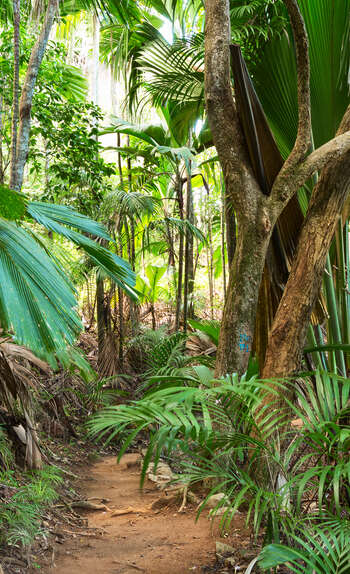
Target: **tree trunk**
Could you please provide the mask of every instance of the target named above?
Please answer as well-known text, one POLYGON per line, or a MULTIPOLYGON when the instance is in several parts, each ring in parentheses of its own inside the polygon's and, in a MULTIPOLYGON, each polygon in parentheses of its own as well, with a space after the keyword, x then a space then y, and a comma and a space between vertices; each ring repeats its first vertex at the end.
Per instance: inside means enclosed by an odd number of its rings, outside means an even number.
MULTIPOLYGON (((186 227, 185 240, 185 258, 184 281, 184 330, 186 333, 187 327, 187 318, 193 318, 194 314, 193 303, 194 275, 193 252, 193 236, 191 231, 186 227)), ((186 210, 186 218, 190 223, 194 224, 194 213, 193 202, 192 185, 191 162, 189 161, 186 171, 187 175, 186 210)))
POLYGON ((11 153, 10 176, 10 188, 13 189, 15 184, 16 172, 17 146, 17 136, 19 116, 19 100, 20 90, 19 79, 20 57, 20 0, 13 0, 13 34, 14 56, 13 79, 13 93, 12 114, 11 137, 11 153))
POLYGON ((209 196, 206 206, 207 235, 208 239, 208 245, 206 248, 207 260, 208 282, 209 291, 210 313, 210 317, 213 321, 214 317, 214 279, 213 256, 213 248, 212 227, 211 212, 212 210, 209 201, 209 196))
POLYGON ((150 307, 152 319, 152 329, 153 331, 156 330, 156 323, 155 308, 153 302, 150 307))
MULTIPOLYGON (((135 271, 135 227, 134 218, 131 213, 129 216, 130 223, 129 246, 128 253, 129 251, 129 259, 130 265, 133 271, 135 271)), ((131 331, 132 337, 136 335, 139 329, 139 308, 136 302, 135 303, 131 298, 129 302, 130 312, 131 331)), ((129 192, 132 192, 132 166, 130 158, 127 159, 128 177, 128 184, 129 192)), ((130 139, 127 135, 127 146, 131 145, 130 144, 130 139)))
MULTIPOLYGON (((183 271, 184 255, 184 235, 180 231, 179 238, 179 243, 178 266, 178 274, 177 295, 176 302, 175 325, 175 330, 178 331, 180 327, 181 308, 182 296, 183 271)), ((176 188, 177 198, 179 209, 179 216, 182 221, 184 218, 184 207, 183 196, 182 183, 180 175, 177 170, 176 179, 176 188)))
POLYGON ((123 369, 124 355, 124 316, 123 293, 122 289, 118 285, 118 311, 119 325, 118 323, 119 331, 118 357, 118 359, 120 368, 123 369))
MULTIPOLYGON (((339 135, 309 154, 311 139, 311 114, 309 74, 308 40, 297 0, 285 0, 294 37, 298 76, 298 132, 293 149, 278 173, 274 175, 270 186, 263 186, 259 172, 255 173, 246 142, 233 98, 230 74, 230 0, 206 0, 205 52, 205 95, 209 123, 224 175, 227 202, 234 210, 238 228, 238 238, 235 254, 230 269, 230 275, 217 355, 216 376, 235 371, 242 375, 247 366, 251 341, 254 330, 259 288, 269 241, 276 221, 289 201, 297 191, 314 173, 323 168, 330 162, 343 156, 350 148, 350 132, 339 135)), ((278 361, 277 344, 274 353, 274 361, 278 361)), ((253 117, 253 131, 257 129, 253 117)), ((295 313, 292 305, 288 311, 295 313)), ((277 331, 276 342, 279 336, 277 331)))
POLYGON ((105 310, 105 304, 104 300, 105 296, 104 289, 104 281, 100 278, 96 278, 96 291, 97 313, 97 323, 98 345, 98 363, 100 368, 103 364, 104 360, 104 352, 106 345, 106 333, 105 310))
POLYGON ((234 257, 236 246, 236 223, 234 210, 227 197, 224 191, 224 215, 226 227, 226 241, 228 261, 229 268, 232 263, 234 257))
POLYGON ((220 376, 235 371, 242 375, 247 368, 254 333, 255 319, 258 300, 259 289, 273 223, 261 216, 252 221, 247 221, 240 225, 235 255, 230 268, 229 281, 227 291, 227 296, 222 319, 216 364, 215 375, 220 376))
MULTIPOLYGON (((123 369, 124 349, 124 301, 123 290, 118 285, 118 298, 119 336, 118 354, 118 358, 120 369, 123 369)), ((123 259, 123 245, 121 237, 122 225, 120 221, 117 226, 117 232, 119 248, 119 256, 123 259)), ((121 156, 120 152, 118 152, 118 164, 119 178, 121 186, 123 185, 123 176, 121 156)), ((121 137, 119 133, 117 135, 117 145, 119 149, 121 146, 121 137)))
MULTIPOLYGON (((223 282, 224 302, 226 299, 226 265, 225 244, 225 235, 226 231, 225 220, 225 196, 224 185, 222 176, 222 172, 220 169, 220 175, 221 197, 221 254, 222 264, 223 282)), ((234 256, 232 254, 231 263, 234 256)), ((235 242, 235 235, 234 240, 235 242)), ((234 255, 234 249, 233 252, 234 255)))
POLYGON ((3 108, 4 102, 3 97, 4 96, 0 95, 0 184, 4 184, 4 172, 5 172, 4 168, 3 147, 2 149, 3 141, 3 131, 4 127, 3 116, 4 113, 3 108))
MULTIPOLYGON (((323 170, 318 183, 314 188, 302 230, 289 278, 276 314, 270 334, 263 374, 263 378, 278 377, 288 375, 296 371, 300 366, 301 358, 311 314, 319 292, 326 264, 327 256, 337 223, 345 201, 350 191, 350 151, 344 156, 333 162, 323 170)), ((338 133, 343 133, 350 129, 350 106, 345 115, 338 133)))
POLYGON ((32 100, 39 70, 45 51, 49 36, 58 8, 59 0, 49 0, 48 3, 44 21, 40 34, 33 48, 28 65, 19 105, 19 125, 17 137, 16 152, 16 158, 13 175, 12 184, 13 189, 20 191, 23 183, 24 168, 27 160, 29 144, 32 100))
POLYGON ((94 12, 93 17, 93 33, 92 68, 91 95, 91 98, 95 105, 98 105, 99 97, 99 92, 98 88, 99 82, 99 72, 100 42, 100 23, 97 15, 94 12))

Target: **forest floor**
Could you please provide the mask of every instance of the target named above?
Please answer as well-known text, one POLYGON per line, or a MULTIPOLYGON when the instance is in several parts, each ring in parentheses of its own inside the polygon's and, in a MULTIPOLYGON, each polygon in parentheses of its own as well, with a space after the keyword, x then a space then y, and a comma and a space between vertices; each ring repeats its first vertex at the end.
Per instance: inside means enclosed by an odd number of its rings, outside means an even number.
MULTIPOLYGON (((239 514, 231 525, 229 534, 220 534, 218 526, 208 519, 208 510, 204 511, 196 522, 196 504, 190 504, 180 513, 181 500, 171 496, 167 499, 154 483, 147 480, 142 492, 140 488, 140 467, 138 454, 126 454, 118 465, 115 456, 104 456, 93 464, 81 465, 77 474, 82 478, 75 484, 83 500, 101 508, 75 509, 85 519, 78 528, 65 525, 64 518, 56 528, 57 535, 49 553, 40 562, 40 571, 44 574, 134 574, 141 572, 148 574, 183 574, 187 572, 209 573, 216 572, 243 572, 251 553, 251 540, 244 524, 244 516, 239 514), (220 551, 220 544, 231 545, 238 549, 245 558, 236 560, 231 556, 231 563, 225 562, 225 545, 220 551)), ((32 572, 38 572, 38 563, 32 572)))

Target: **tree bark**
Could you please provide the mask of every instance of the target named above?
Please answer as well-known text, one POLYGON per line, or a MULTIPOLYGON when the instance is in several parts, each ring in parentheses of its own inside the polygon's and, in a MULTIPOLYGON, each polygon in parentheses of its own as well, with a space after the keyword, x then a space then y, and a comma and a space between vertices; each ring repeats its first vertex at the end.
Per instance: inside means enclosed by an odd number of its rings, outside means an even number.
POLYGON ((254 221, 247 221, 239 226, 239 230, 235 255, 230 268, 229 281, 227 291, 227 296, 222 319, 216 365, 216 377, 234 371, 242 374, 246 371, 253 339, 259 289, 273 223, 267 218, 260 216, 254 221))
MULTIPOLYGON (((184 255, 184 236, 182 232, 180 232, 179 237, 178 271, 177 297, 176 300, 175 325, 175 330, 178 331, 180 327, 181 308, 182 296, 183 271, 184 255)), ((182 183, 180 175, 177 169, 176 178, 176 188, 177 198, 179 210, 179 217, 183 222, 184 216, 184 209, 183 194, 182 183)))
POLYGON ((214 317, 214 281, 213 258, 213 247, 212 230, 211 211, 210 204, 206 214, 207 226, 207 235, 209 244, 206 248, 207 260, 208 283, 209 293, 210 313, 210 317, 213 321, 214 317))
MULTIPOLYGON (((118 354, 118 358, 120 369, 123 369, 124 355, 124 300, 123 291, 119 285, 118 288, 118 299, 119 335, 118 354)), ((123 259, 123 245, 121 237, 122 227, 122 222, 118 221, 117 230, 119 252, 119 256, 123 259)), ((123 175, 121 155, 118 150, 118 165, 119 177, 120 185, 123 186, 123 175)), ((121 136, 118 132, 117 137, 117 145, 119 149, 121 146, 121 136)))
POLYGON ((242 374, 247 367, 254 329, 259 287, 269 240, 276 220, 274 206, 269 197, 263 194, 253 174, 233 99, 230 77, 230 58, 229 54, 230 28, 229 1, 225 0, 207 0, 206 7, 205 52, 205 93, 209 122, 224 175, 226 198, 237 217, 238 238, 234 256, 231 264, 225 305, 223 314, 216 365, 216 377, 234 371, 242 374))
POLYGON ((226 232, 226 243, 228 260, 228 264, 229 268, 232 263, 234 257, 236 246, 236 225, 235 214, 233 208, 229 201, 225 191, 224 202, 224 213, 226 232))
POLYGON ((20 0, 13 0, 13 36, 14 56, 13 79, 13 93, 12 114, 11 137, 11 153, 10 176, 10 189, 14 188, 16 175, 17 145, 17 136, 19 116, 19 100, 20 90, 19 79, 20 57, 20 0))
MULTIPOLYGON (((225 192, 223 183, 222 178, 222 173, 220 169, 220 175, 221 197, 221 252, 222 264, 223 282, 224 302, 226 299, 226 264, 225 243, 226 226, 225 209, 225 192)), ((232 255, 231 262, 232 262, 233 257, 232 255)), ((234 236, 234 242, 235 240, 235 234, 234 236)), ((233 252, 234 254, 234 249, 233 252)))
POLYGON ((104 352, 106 345, 106 333, 105 308, 105 304, 104 300, 105 296, 104 289, 104 281, 100 278, 96 278, 96 299, 97 307, 96 305, 97 315, 97 324, 98 346, 98 361, 99 367, 102 367, 104 360, 104 352))
MULTIPOLYGON (((129 216, 130 223, 129 246, 128 253, 129 251, 129 259, 130 265, 133 271, 135 271, 135 225, 134 218, 131 213, 129 216)), ((137 304, 131 299, 129 300, 131 331, 132 336, 135 336, 137 334, 139 327, 139 308, 137 304)), ((128 186, 130 194, 132 191, 132 167, 131 160, 129 157, 127 160, 128 178, 128 186)), ((127 136, 127 145, 129 146, 130 143, 129 136, 127 136)))
POLYGON ((4 172, 5 172, 4 168, 3 147, 2 149, 3 143, 3 131, 4 127, 3 116, 4 112, 3 109, 4 103, 3 96, 0 96, 0 184, 4 184, 4 172))
POLYGON ((16 152, 16 159, 12 184, 13 189, 20 191, 23 183, 24 168, 26 163, 28 154, 31 119, 31 111, 33 95, 39 70, 45 51, 54 20, 58 10, 59 0, 49 0, 48 3, 44 21, 40 34, 33 48, 30 58, 22 90, 19 107, 19 125, 17 137, 16 152))
POLYGON ((324 167, 327 163, 343 156, 350 148, 350 131, 338 136, 308 155, 311 139, 311 124, 308 45, 304 24, 296 0, 285 0, 294 36, 298 71, 298 133, 293 149, 274 181, 269 195, 264 195, 255 178, 238 118, 231 87, 229 46, 230 40, 230 0, 206 0, 205 53, 205 94, 209 123, 224 175, 226 197, 236 216, 238 232, 238 239, 235 254, 231 265, 227 297, 224 310, 216 366, 216 376, 235 371, 241 374, 246 370, 249 354, 246 350, 253 336, 259 289, 268 244, 276 221, 291 198, 314 172, 324 167))
MULTIPOLYGON (((318 183, 314 188, 300 237, 298 247, 289 278, 274 320, 270 335, 263 374, 263 378, 281 377, 294 372, 300 367, 302 350, 304 345, 312 311, 319 292, 326 264, 327 256, 342 209, 350 190, 350 151, 339 159, 334 161, 324 169, 318 183)), ((350 105, 338 130, 339 135, 350 129, 350 105)))
MULTIPOLYGON (((186 227, 185 240, 185 258, 184 281, 184 310, 183 314, 184 318, 184 330, 186 333, 187 327, 187 318, 193 318, 194 314, 193 303, 194 275, 193 250, 193 246, 194 242, 192 232, 186 227)), ((186 206, 186 218, 190 223, 194 224, 194 216, 193 201, 192 186, 191 163, 190 160, 186 169, 187 175, 186 206)))

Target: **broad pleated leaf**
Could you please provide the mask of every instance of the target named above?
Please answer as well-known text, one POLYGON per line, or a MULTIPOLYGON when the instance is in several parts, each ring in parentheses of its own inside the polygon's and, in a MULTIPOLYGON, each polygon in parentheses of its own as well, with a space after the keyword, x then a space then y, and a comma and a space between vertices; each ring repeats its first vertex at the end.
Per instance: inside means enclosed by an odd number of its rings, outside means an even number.
POLYGON ((33 201, 28 204, 27 210, 30 215, 40 223, 44 224, 50 220, 66 226, 71 226, 83 232, 109 240, 111 239, 104 226, 100 223, 95 221, 71 208, 67 206, 50 203, 39 202, 33 201))
POLYGON ((16 341, 27 346, 40 356, 46 356, 73 343, 81 329, 80 320, 75 310, 77 303, 74 295, 74 291, 67 279, 42 247, 27 233, 13 223, 0 219, 0 322, 2 327, 14 333, 16 341))
POLYGON ((101 225, 86 217, 67 208, 66 210, 59 206, 37 202, 28 203, 27 211, 36 221, 48 229, 65 237, 83 249, 97 266, 101 269, 133 298, 137 300, 137 294, 133 288, 135 284, 135 275, 129 264, 118 256, 91 239, 72 229, 62 224, 70 225, 89 233, 98 235, 105 239, 110 238, 101 225))

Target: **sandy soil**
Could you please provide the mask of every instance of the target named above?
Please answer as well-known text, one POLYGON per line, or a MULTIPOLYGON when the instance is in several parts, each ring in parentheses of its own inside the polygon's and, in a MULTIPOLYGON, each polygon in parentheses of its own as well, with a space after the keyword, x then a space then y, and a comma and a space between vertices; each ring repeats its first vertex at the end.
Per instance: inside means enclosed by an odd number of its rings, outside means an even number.
POLYGON ((195 507, 187 507, 183 513, 177 513, 181 502, 162 508, 152 508, 152 504, 159 499, 164 497, 152 482, 147 482, 142 493, 139 488, 140 474, 136 464, 137 455, 127 454, 118 466, 115 457, 104 458, 93 466, 86 466, 86 478, 79 486, 84 498, 99 504, 103 498, 108 509, 93 512, 81 510, 78 512, 88 517, 88 526, 99 530, 92 531, 87 528, 84 536, 78 533, 60 545, 55 545, 52 566, 39 569, 44 574, 133 574, 140 572, 151 574, 183 574, 187 572, 202 572, 202 566, 215 563, 215 542, 220 536, 213 528, 206 512, 195 523, 195 507), (137 511, 119 516, 118 511, 131 510, 137 511))

